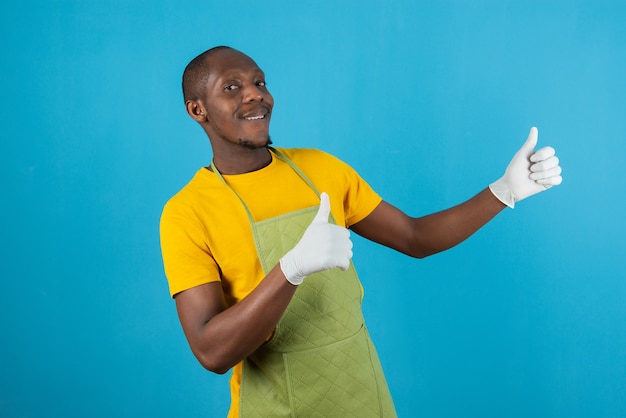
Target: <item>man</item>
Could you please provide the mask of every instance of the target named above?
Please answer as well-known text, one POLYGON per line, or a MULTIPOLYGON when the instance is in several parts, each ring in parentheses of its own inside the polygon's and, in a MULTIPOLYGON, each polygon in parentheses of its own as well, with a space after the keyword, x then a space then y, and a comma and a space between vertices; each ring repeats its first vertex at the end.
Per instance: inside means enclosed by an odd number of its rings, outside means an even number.
POLYGON ((165 205, 161 221, 161 243, 166 274, 185 335, 195 356, 206 369, 223 374, 232 368, 230 416, 323 416, 358 417, 395 416, 395 411, 376 352, 365 327, 361 311, 362 289, 351 261, 352 253, 349 231, 419 259, 447 249, 465 240, 504 208, 561 182, 561 169, 551 147, 534 152, 538 131, 532 128, 528 139, 508 166, 503 177, 467 201, 450 209, 415 219, 382 200, 351 167, 324 152, 308 149, 271 149, 269 127, 274 101, 266 86, 264 74, 250 57, 229 47, 217 47, 204 52, 189 63, 183 75, 183 91, 187 113, 206 131, 213 150, 212 166, 200 169, 189 183, 165 205))

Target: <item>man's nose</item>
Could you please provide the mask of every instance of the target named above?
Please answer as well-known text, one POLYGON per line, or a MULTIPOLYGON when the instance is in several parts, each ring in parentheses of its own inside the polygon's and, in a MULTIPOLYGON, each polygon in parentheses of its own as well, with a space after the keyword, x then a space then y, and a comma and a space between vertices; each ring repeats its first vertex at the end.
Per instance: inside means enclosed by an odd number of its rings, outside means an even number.
POLYGON ((259 101, 264 101, 264 95, 260 88, 258 86, 254 85, 249 85, 244 88, 244 92, 243 99, 244 102, 259 101))

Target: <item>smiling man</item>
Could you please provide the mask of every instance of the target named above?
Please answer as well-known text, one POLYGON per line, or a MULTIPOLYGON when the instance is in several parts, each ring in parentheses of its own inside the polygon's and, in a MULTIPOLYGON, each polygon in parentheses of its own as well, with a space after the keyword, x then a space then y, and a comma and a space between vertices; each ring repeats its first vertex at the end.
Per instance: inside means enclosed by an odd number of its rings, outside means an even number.
POLYGON ((361 309, 362 288, 351 260, 352 248, 349 231, 413 257, 422 258, 447 249, 465 240, 507 206, 561 183, 561 168, 551 146, 534 151, 538 131, 533 127, 526 142, 511 161, 502 177, 461 205, 416 219, 385 202, 349 165, 319 150, 271 148, 269 129, 274 101, 266 86, 265 75, 251 58, 233 48, 217 47, 204 52, 189 63, 183 75, 183 91, 187 113, 204 129, 211 143, 214 159, 209 167, 201 168, 189 183, 166 204, 161 219, 161 243, 165 270, 183 330, 194 354, 205 369, 222 374, 232 369, 230 417, 328 416, 363 417, 396 416, 395 410, 376 351, 367 331, 361 309))

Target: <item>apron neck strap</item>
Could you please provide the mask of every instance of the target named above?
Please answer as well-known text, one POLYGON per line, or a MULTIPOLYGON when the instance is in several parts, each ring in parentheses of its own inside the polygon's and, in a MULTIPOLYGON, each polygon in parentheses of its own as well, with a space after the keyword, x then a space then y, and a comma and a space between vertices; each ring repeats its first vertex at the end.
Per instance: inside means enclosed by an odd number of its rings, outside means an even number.
POLYGON ((272 147, 267 148, 276 155, 280 159, 289 165, 301 178, 315 193, 320 198, 320 193, 312 182, 290 159, 279 150, 272 147))
MULTIPOLYGON (((285 155, 280 151, 272 147, 268 147, 268 150, 272 153, 278 158, 283 161, 291 167, 298 175, 316 194, 319 198, 320 193, 310 179, 285 155)), ((251 224, 254 224, 254 219, 248 207, 243 200, 239 195, 226 181, 223 176, 216 167, 213 160, 212 160, 210 165, 211 169, 216 175, 220 182, 230 189, 237 197, 242 204, 245 210, 249 220, 251 224)))

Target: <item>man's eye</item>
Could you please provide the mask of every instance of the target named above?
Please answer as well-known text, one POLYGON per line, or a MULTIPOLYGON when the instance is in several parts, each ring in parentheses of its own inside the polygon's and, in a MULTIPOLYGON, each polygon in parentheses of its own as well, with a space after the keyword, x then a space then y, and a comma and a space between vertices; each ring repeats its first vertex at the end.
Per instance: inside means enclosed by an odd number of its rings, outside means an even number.
POLYGON ((231 91, 236 89, 239 87, 236 85, 228 85, 224 87, 224 90, 229 91, 231 91))
POLYGON ((257 86, 264 87, 266 86, 266 84, 265 80, 262 80, 257 82, 257 86))

